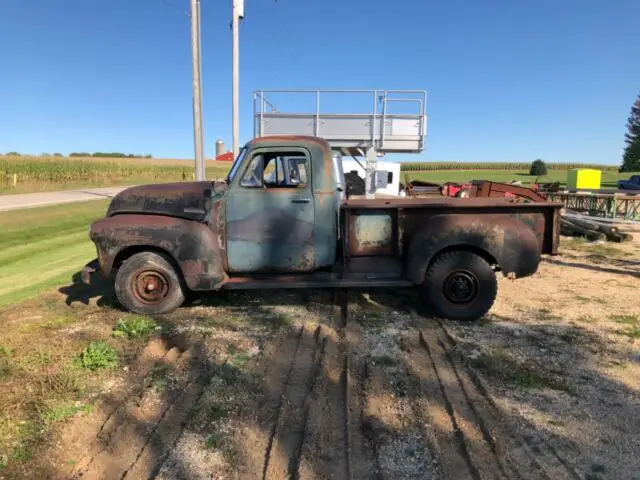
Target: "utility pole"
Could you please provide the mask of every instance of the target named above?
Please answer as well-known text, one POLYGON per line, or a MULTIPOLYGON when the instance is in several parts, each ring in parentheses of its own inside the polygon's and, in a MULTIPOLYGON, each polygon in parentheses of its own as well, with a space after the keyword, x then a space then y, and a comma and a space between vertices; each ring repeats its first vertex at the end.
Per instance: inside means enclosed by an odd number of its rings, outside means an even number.
POLYGON ((239 20, 244 17, 244 0, 232 0, 232 145, 234 158, 236 158, 239 152, 239 20))
POLYGON ((193 91, 194 140, 195 158, 195 168, 196 180, 201 181, 205 179, 204 147, 203 134, 202 105, 201 72, 201 53, 200 49, 201 45, 200 22, 200 0, 191 0, 191 8, 190 12, 191 22, 192 69, 193 79, 192 87, 193 91))

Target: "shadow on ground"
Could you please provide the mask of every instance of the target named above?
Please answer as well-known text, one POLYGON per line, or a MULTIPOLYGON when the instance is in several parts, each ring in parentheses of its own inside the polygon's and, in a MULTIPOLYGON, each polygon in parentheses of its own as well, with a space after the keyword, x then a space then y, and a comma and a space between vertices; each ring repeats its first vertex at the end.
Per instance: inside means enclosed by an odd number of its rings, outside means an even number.
MULTIPOLYGON (((345 349, 344 337, 326 332, 339 332, 334 293, 320 290, 281 291, 223 292, 198 296, 174 314, 158 318, 167 347, 192 352, 182 377, 159 394, 160 420, 138 418, 123 408, 123 398, 107 396, 104 401, 118 429, 92 452, 95 471, 122 473, 144 472, 146 478, 210 478, 216 467, 214 451, 222 453, 232 470, 218 473, 237 478, 287 478, 296 471, 305 471, 305 478, 381 478, 429 478, 440 467, 456 478, 473 478, 476 472, 501 466, 500 460, 476 460, 506 448, 524 448, 554 478, 631 478, 640 469, 633 445, 637 445, 640 419, 633 413, 639 394, 596 370, 601 357, 592 334, 581 327, 554 329, 504 318, 465 325, 445 322, 445 328, 475 330, 468 337, 483 341, 499 356, 483 355, 470 360, 464 343, 443 347, 443 364, 458 365, 446 376, 416 364, 417 327, 421 326, 425 335, 438 335, 435 323, 426 320, 398 329, 391 312, 412 316, 416 298, 415 292, 351 291, 348 297, 352 320, 363 335, 350 338, 350 349, 357 358, 358 371, 352 383, 345 384, 344 374, 325 371, 345 349), (227 330, 255 338, 266 317, 279 319, 270 325, 275 339, 259 360, 241 365, 219 345, 216 335, 227 330), (537 412, 554 420, 541 425, 509 411, 503 419, 481 413, 492 403, 482 388, 470 393, 463 365, 468 365, 498 391, 517 391, 515 409, 537 412), (246 398, 246 403, 229 405, 229 418, 251 435, 225 437, 206 412, 217 411, 220 393, 246 398), (280 311, 281 307, 304 307, 320 321, 321 333, 315 338, 312 330, 297 330, 280 311), (398 342, 400 355, 376 364, 368 339, 374 337, 398 342), (438 410, 451 425, 478 431, 478 436, 451 435, 443 423, 428 416, 438 410), (349 391, 350 387, 362 402, 351 413, 351 427, 338 428, 346 416, 349 391), (204 334, 197 324, 210 320, 209 307, 232 314, 227 322, 214 315, 213 329, 204 334), (112 443, 119 438, 136 453, 124 464, 109 452, 121 449, 112 443), (554 362, 541 349, 557 354, 564 361, 554 362), (459 452, 461 465, 451 461, 449 451, 459 452), (517 348, 528 356, 524 359, 509 355, 517 348), (238 326, 232 319, 239 315, 250 320, 238 326), (501 326, 501 322, 518 325, 516 330, 501 326), (188 438, 196 438, 200 443, 182 444, 188 438), (425 424, 419 425, 420 415, 425 415, 425 424), (409 465, 420 467, 415 475, 409 465), (404 404, 409 410, 393 410, 404 404), (298 341, 285 339, 299 334, 298 341), (282 375, 272 373, 280 367, 282 375)), ((85 286, 74 275, 74 284, 59 290, 67 296, 67 304, 97 300, 98 305, 112 306, 115 296, 108 282, 85 286)), ((540 478, 523 467, 520 471, 523 478, 540 478)), ((604 271, 616 270, 587 265, 568 265, 604 271)))

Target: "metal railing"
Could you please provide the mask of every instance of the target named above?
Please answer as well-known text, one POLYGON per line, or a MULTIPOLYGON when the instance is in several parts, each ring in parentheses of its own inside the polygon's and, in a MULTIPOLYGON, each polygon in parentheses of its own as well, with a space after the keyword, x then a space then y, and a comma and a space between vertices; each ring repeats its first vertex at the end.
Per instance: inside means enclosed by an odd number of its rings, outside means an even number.
POLYGON ((315 136, 322 136, 320 128, 322 118, 329 119, 364 117, 370 118, 370 131, 371 141, 378 140, 380 145, 384 146, 386 134, 385 127, 389 119, 409 119, 417 121, 421 149, 426 135, 426 114, 427 92, 423 90, 394 90, 324 89, 313 90, 297 89, 271 89, 254 91, 253 96, 254 130, 254 136, 263 136, 265 116, 271 117, 279 115, 295 118, 307 119, 313 116, 314 123, 313 132, 315 136), (322 98, 328 94, 351 95, 363 94, 370 95, 372 106, 370 110, 350 113, 333 113, 329 111, 322 111, 322 98), (315 96, 315 111, 280 111, 273 101, 266 99, 270 95, 287 95, 289 99, 295 95, 301 96, 310 94, 315 96), (410 113, 389 113, 389 104, 406 104, 415 106, 410 113))

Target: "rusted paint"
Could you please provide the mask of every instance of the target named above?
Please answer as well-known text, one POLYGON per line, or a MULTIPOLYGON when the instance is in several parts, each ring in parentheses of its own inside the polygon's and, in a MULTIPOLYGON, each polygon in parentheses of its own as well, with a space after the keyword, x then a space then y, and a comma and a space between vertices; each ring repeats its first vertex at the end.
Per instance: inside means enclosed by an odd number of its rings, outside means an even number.
MULTIPOLYGON (((533 230, 522 222, 507 214, 488 214, 479 216, 466 214, 451 214, 449 215, 434 215, 422 223, 420 228, 408 233, 408 252, 406 266, 406 277, 417 283, 421 283, 429 264, 438 253, 448 248, 469 248, 484 253, 495 260, 505 275, 513 272, 518 277, 528 276, 536 272, 539 264, 542 247, 533 230)), ((414 226, 419 223, 414 219, 414 226)))
POLYGON ((167 253, 178 264, 188 287, 194 290, 202 289, 207 290, 218 288, 225 275, 221 265, 216 237, 212 231, 204 224, 184 219, 157 215, 121 214, 99 220, 91 224, 90 237, 98 249, 102 271, 106 275, 110 274, 117 258, 131 248, 150 247, 159 249, 167 253))
POLYGON ((303 221, 285 211, 274 208, 268 208, 256 212, 240 221, 230 221, 227 225, 228 241, 245 241, 258 243, 276 241, 285 244, 299 244, 313 242, 314 223, 303 221))
POLYGON ((225 184, 206 182, 185 182, 183 183, 175 183, 155 184, 132 187, 121 192, 113 198, 107 212, 107 216, 137 213, 164 215, 201 221, 206 219, 211 209, 212 201, 216 198, 220 198, 226 190, 225 184))
POLYGON ((379 255, 392 255, 395 251, 394 238, 395 220, 394 222, 395 211, 391 210, 374 211, 369 210, 351 212, 348 226, 349 230, 349 242, 348 247, 350 256, 379 255))

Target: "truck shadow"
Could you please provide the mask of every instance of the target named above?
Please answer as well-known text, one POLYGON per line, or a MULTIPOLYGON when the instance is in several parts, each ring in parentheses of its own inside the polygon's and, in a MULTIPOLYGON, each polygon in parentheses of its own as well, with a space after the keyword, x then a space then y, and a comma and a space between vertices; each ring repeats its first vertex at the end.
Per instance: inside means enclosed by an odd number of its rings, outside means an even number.
POLYGON ((106 279, 94 273, 91 278, 91 284, 87 285, 82 282, 81 277, 81 272, 77 272, 72 276, 71 283, 58 289, 59 293, 64 294, 66 305, 71 306, 73 303, 78 302, 87 305, 95 301, 97 306, 104 307, 120 308, 116 296, 112 280, 106 279))
POLYGON ((580 262, 559 260, 554 258, 543 258, 542 261, 549 264, 568 267, 577 268, 598 272, 610 273, 620 275, 627 275, 636 278, 640 278, 640 270, 637 262, 620 260, 615 262, 623 262, 621 263, 616 263, 622 267, 628 266, 636 268, 634 270, 630 270, 621 268, 613 268, 605 266, 594 265, 580 262))

